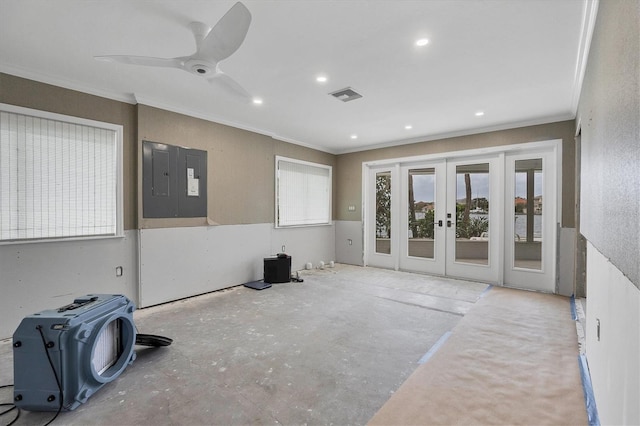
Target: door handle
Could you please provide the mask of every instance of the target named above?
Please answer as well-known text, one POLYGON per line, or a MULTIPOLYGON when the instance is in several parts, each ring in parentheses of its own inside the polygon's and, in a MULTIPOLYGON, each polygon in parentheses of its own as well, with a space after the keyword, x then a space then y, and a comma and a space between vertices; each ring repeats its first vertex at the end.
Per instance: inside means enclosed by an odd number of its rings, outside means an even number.
POLYGON ((452 227, 452 225, 456 225, 454 224, 456 223, 450 220, 447 220, 447 227, 452 227))
POLYGON ((443 225, 443 221, 442 220, 438 220, 440 221, 434 223, 434 224, 439 226, 440 227, 444 226, 443 225))

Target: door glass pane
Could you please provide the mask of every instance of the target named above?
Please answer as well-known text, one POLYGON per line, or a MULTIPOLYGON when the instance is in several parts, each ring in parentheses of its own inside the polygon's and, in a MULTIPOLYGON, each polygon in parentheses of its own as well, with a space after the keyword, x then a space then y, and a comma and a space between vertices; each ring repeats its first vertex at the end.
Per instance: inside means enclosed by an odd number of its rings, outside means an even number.
POLYGON ((542 249, 543 181, 542 159, 515 160, 515 184, 514 205, 515 211, 514 234, 514 267, 541 270, 542 249))
POLYGON ((375 249, 376 253, 391 254, 391 246, 390 242, 391 234, 391 175, 389 171, 376 173, 376 245, 375 249))
POLYGON ((489 264, 488 254, 489 244, 489 216, 490 212, 489 187, 489 163, 462 165, 456 166, 456 217, 455 222, 456 232, 455 261, 460 262, 485 265, 489 264))
POLYGON ((409 214, 408 223, 408 256, 434 259, 434 239, 435 187, 435 168, 409 170, 408 177, 408 197, 409 203, 408 210, 409 214))

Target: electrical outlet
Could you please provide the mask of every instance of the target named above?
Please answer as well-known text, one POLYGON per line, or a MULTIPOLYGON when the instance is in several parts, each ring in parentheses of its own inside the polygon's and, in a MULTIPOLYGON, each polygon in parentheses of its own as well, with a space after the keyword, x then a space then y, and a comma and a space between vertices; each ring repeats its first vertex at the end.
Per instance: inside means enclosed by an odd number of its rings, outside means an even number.
POLYGON ((114 269, 116 269, 116 275, 117 277, 121 277, 123 274, 123 268, 122 266, 118 266, 114 269))
POLYGON ((352 239, 347 239, 349 245, 352 245, 353 243, 352 239))
POLYGON ((286 252, 285 247, 285 245, 282 245, 282 251, 280 252, 285 253, 286 252))
POLYGON ((597 341, 600 341, 601 330, 600 321, 599 319, 596 319, 596 331, 597 341))

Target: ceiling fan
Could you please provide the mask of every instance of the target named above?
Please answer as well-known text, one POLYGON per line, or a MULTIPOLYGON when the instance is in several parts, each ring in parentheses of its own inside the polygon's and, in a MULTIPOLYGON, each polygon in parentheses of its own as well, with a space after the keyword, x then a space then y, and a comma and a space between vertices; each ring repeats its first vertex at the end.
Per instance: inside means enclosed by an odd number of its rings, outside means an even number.
POLYGON ((201 22, 192 22, 189 26, 193 33, 196 43, 196 52, 192 55, 173 58, 161 58, 138 56, 117 55, 99 56, 93 57, 97 60, 127 64, 180 69, 205 78, 213 84, 217 84, 234 94, 248 100, 251 96, 242 86, 220 69, 219 62, 227 58, 237 51, 245 39, 251 20, 251 14, 244 4, 237 2, 212 28, 201 22))

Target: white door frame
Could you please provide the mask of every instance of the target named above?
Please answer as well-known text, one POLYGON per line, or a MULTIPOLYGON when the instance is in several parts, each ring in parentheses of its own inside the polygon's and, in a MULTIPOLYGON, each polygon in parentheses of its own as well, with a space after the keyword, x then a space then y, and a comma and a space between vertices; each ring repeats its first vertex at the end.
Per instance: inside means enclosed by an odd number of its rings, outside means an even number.
MULTIPOLYGON (((506 186, 504 171, 506 166, 505 159, 507 155, 540 151, 550 151, 556 160, 554 167, 556 182, 554 190, 555 194, 555 208, 553 214, 555 220, 553 233, 557 233, 557 224, 562 216, 562 139, 555 139, 546 141, 525 143, 443 153, 369 161, 362 163, 362 206, 363 234, 363 260, 365 266, 372 265, 377 263, 372 257, 371 244, 375 244, 374 234, 369 232, 371 226, 375 226, 375 217, 371 217, 372 206, 376 203, 374 198, 372 201, 371 181, 371 169, 376 168, 380 170, 384 167, 395 170, 395 180, 392 175, 392 186, 396 182, 396 189, 400 194, 400 169, 409 166, 413 167, 422 164, 443 161, 453 161, 467 157, 498 156, 501 173, 499 179, 502 187, 506 186)), ((499 270, 496 281, 491 281, 495 284, 503 285, 504 281, 505 261, 505 231, 506 209, 500 209, 499 241, 501 242, 498 249, 499 270)), ((389 263, 387 267, 398 270, 400 266, 399 255, 399 239, 392 240, 392 245, 395 249, 394 261, 389 263)), ((555 266, 552 272, 554 282, 557 280, 555 266)), ((392 212, 392 217, 399 218, 400 212, 392 212)), ((552 242, 554 256, 557 252, 556 245, 552 242)), ((499 198, 504 199, 505 193, 499 198)), ((395 226, 400 226, 398 221, 395 226)))

